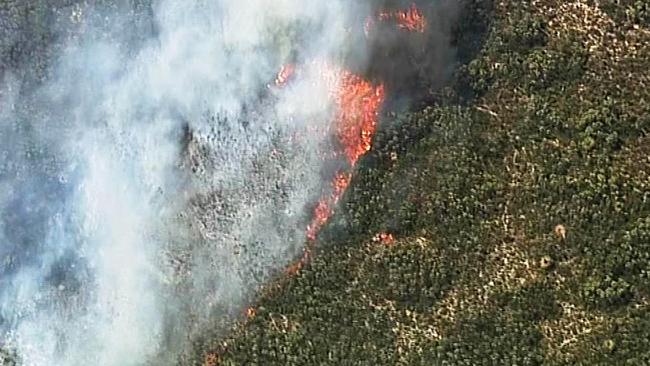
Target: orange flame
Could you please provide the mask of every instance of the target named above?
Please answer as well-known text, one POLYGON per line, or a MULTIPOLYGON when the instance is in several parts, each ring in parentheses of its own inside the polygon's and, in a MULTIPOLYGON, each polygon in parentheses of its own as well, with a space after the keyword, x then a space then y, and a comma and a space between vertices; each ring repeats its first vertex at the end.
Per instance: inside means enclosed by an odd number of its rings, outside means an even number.
POLYGON ((252 307, 248 307, 245 312, 246 318, 249 319, 253 319, 256 315, 256 310, 252 307))
MULTIPOLYGON (((330 92, 336 105, 336 111, 333 123, 336 137, 340 145, 341 151, 345 156, 350 168, 354 168, 360 157, 370 150, 373 136, 376 131, 379 113, 385 99, 385 89, 383 84, 375 85, 359 76, 347 71, 334 67, 324 62, 313 62, 319 71, 320 79, 330 88, 330 92)), ((313 244, 318 234, 333 214, 335 206, 343 195, 351 180, 351 173, 339 171, 333 179, 331 193, 319 200, 314 210, 312 219, 306 230, 306 235, 309 242, 301 258, 287 268, 286 273, 295 274, 306 264, 310 257, 313 244)), ((414 4, 409 10, 393 13, 383 13, 379 15, 379 20, 395 19, 399 27, 411 30, 411 24, 422 26, 424 22, 424 18, 414 4), (391 14, 388 18, 384 14, 391 14)), ((283 66, 277 75, 275 82, 276 86, 283 87, 297 71, 295 65, 288 64, 283 66)), ((372 18, 366 24, 366 30, 373 24, 372 18)))
POLYGON ((344 193, 348 186, 351 179, 351 173, 338 172, 332 182, 333 191, 331 196, 321 199, 318 203, 314 210, 312 222, 307 226, 307 238, 312 241, 315 240, 317 235, 320 230, 327 222, 333 213, 333 206, 337 203, 344 193))
MULTIPOLYGON (((412 32, 424 33, 427 27, 427 21, 426 19, 418 7, 414 3, 407 10, 387 11, 383 11, 379 12, 376 18, 380 21, 385 22, 394 22, 397 27, 402 30, 412 32)), ((366 21, 364 28, 366 35, 368 35, 374 23, 374 19, 370 16, 366 21)))
POLYGON ((337 203, 340 198, 343 194, 347 188, 350 182, 351 178, 351 174, 347 173, 339 172, 336 176, 333 181, 333 185, 334 191, 332 197, 334 203, 337 203))
MULTIPOLYGON (((370 150, 373 136, 376 130, 379 113, 385 98, 384 85, 375 85, 359 76, 332 66, 323 62, 315 62, 321 79, 329 88, 336 107, 333 124, 335 135, 340 145, 341 151, 345 156, 350 168, 354 168, 360 157, 370 150)), ((330 193, 319 200, 314 209, 312 219, 306 230, 308 242, 302 257, 286 269, 287 274, 296 274, 309 261, 314 243, 318 234, 333 214, 334 208, 346 190, 351 180, 351 172, 339 171, 332 180, 330 193)), ((283 86, 297 70, 294 65, 285 65, 280 71, 276 79, 276 85, 283 86)))
POLYGON ((380 12, 379 19, 383 21, 394 21, 399 29, 414 32, 418 32, 423 33, 426 29, 426 19, 416 5, 412 4, 410 8, 406 10, 402 10, 391 12, 380 12))
MULTIPOLYGON (((329 78, 334 74, 340 74, 337 89, 334 94, 337 110, 334 123, 336 130, 336 135, 343 151, 351 167, 355 166, 359 158, 371 148, 372 138, 375 132, 380 109, 385 97, 383 85, 375 86, 365 79, 346 71, 338 72, 325 65, 324 74, 329 78)), ((347 188, 351 179, 351 173, 338 172, 332 182, 333 193, 328 197, 321 199, 315 209, 312 222, 307 229, 307 238, 312 241, 316 239, 317 234, 327 222, 333 213, 333 208, 338 202, 347 188)))
MULTIPOLYGON (((332 92, 337 108, 333 125, 336 129, 336 135, 349 164, 350 168, 354 168, 360 157, 370 150, 373 136, 376 130, 379 113, 385 99, 385 90, 383 84, 375 85, 359 76, 346 71, 333 68, 324 63, 318 63, 321 67, 321 79, 330 85, 338 83, 332 92)), ((286 268, 285 272, 290 275, 294 275, 304 267, 310 260, 317 235, 333 214, 334 208, 350 184, 351 172, 338 171, 332 182, 332 193, 320 200, 314 209, 313 218, 306 231, 308 242, 303 251, 302 257, 286 268)), ((391 12, 380 12, 376 18, 380 21, 394 21, 398 28, 407 31, 424 33, 426 26, 426 18, 413 3, 409 9, 391 12)), ((274 82, 277 87, 284 87, 296 73, 296 66, 292 64, 282 66, 274 82)), ((390 246, 395 240, 391 233, 378 233, 373 240, 390 246)), ((209 354, 205 361, 205 366, 211 366, 219 361, 218 354, 209 354)), ((366 36, 375 24, 375 19, 369 16, 364 25, 366 36)), ((256 308, 250 307, 245 310, 246 319, 253 319, 256 315, 256 308)), ((273 150, 273 154, 279 153, 273 150)))
POLYGON ((346 72, 343 77, 338 99, 337 132, 339 140, 351 166, 355 165, 361 155, 370 150, 372 139, 375 132, 379 111, 383 103, 385 95, 383 85, 375 86, 360 77, 346 72))
MULTIPOLYGON (((312 244, 308 244, 306 248, 304 249, 302 257, 286 268, 285 272, 289 275, 294 275, 299 271, 301 270, 304 265, 308 262, 311 256, 311 251, 313 246, 312 244)), ((309 243, 313 243, 313 240, 312 242, 309 243)))
POLYGON ((282 66, 281 70, 279 71, 275 80, 275 85, 278 86, 284 86, 293 75, 295 71, 295 65, 291 64, 287 64, 287 65, 282 66))
POLYGON ((307 238, 310 240, 315 240, 317 235, 320 230, 325 224, 329 218, 332 214, 332 209, 329 201, 325 199, 321 199, 318 203, 314 210, 312 222, 308 225, 307 230, 307 238))

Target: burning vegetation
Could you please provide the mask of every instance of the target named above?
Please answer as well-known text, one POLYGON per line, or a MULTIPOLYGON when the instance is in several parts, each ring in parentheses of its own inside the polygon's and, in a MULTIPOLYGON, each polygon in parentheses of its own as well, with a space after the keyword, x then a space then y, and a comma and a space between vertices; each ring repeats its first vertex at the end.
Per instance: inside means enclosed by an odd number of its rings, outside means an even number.
MULTIPOLYGON (((351 180, 353 171, 360 157, 370 150, 385 96, 384 85, 376 85, 365 79, 348 71, 320 62, 314 62, 323 80, 328 87, 334 106, 334 110, 330 130, 334 131, 335 141, 334 145, 338 151, 334 151, 334 156, 343 156, 347 164, 347 169, 336 172, 327 190, 327 194, 319 200, 314 209, 312 219, 306 230, 309 243, 303 255, 299 261, 288 268, 287 272, 294 273, 301 268, 309 258, 312 246, 319 232, 333 214, 335 206, 344 194, 351 180)), ((299 70, 292 63, 281 67, 275 80, 275 86, 284 87, 299 70)))
POLYGON ((375 86, 358 76, 345 72, 341 78, 340 87, 336 101, 337 111, 335 122, 337 136, 343 151, 351 167, 355 166, 359 158, 370 150, 372 141, 377 125, 380 110, 384 101, 385 93, 383 85, 375 86))
POLYGON ((408 9, 387 11, 389 10, 381 10, 374 16, 369 16, 366 20, 364 28, 366 35, 370 34, 377 23, 389 24, 395 26, 397 29, 410 32, 425 33, 427 26, 427 21, 421 10, 413 3, 408 9))
MULTIPOLYGON (((343 154, 348 165, 347 171, 337 171, 329 188, 331 192, 320 199, 314 208, 311 222, 307 227, 307 235, 308 243, 301 258, 287 269, 287 273, 293 274, 304 266, 310 257, 312 248, 319 232, 333 214, 336 205, 345 192, 351 180, 353 172, 360 158, 371 149, 373 137, 377 129, 378 121, 386 96, 385 84, 375 84, 359 75, 321 62, 315 62, 323 79, 329 86, 335 109, 332 124, 338 150, 334 155, 343 154)), ((367 36, 375 21, 393 25, 399 30, 422 33, 426 30, 427 22, 422 11, 413 3, 408 9, 390 11, 382 10, 373 17, 368 17, 364 28, 367 36)), ((284 87, 299 70, 295 64, 287 64, 282 66, 275 79, 275 87, 284 87)), ((388 243, 393 241, 392 234, 385 234, 381 242, 388 243)))

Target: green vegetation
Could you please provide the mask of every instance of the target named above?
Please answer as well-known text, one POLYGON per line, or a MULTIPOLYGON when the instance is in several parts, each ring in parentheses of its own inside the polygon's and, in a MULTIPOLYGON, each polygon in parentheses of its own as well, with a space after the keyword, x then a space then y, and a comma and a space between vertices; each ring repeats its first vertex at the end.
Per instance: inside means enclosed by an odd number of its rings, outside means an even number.
POLYGON ((321 235, 318 254, 307 268, 260 297, 256 316, 234 327, 229 337, 197 344, 197 364, 300 365, 328 364, 391 365, 395 364, 434 365, 638 365, 650 363, 650 141, 650 7, 643 1, 501 1, 491 6, 485 1, 469 1, 468 16, 459 28, 458 44, 464 43, 472 29, 487 28, 483 22, 490 16, 491 25, 477 55, 461 49, 468 62, 459 67, 452 83, 440 91, 435 103, 415 112, 387 119, 371 153, 364 159, 336 217, 321 235), (372 240, 378 232, 393 232, 397 240, 390 246, 372 240))

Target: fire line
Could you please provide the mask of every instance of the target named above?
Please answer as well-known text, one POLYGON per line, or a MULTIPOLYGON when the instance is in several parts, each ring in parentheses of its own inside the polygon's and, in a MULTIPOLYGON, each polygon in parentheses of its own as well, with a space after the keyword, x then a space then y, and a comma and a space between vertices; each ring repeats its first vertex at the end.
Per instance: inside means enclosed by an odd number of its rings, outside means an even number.
MULTIPOLYGON (((312 248, 318 234, 333 214, 335 206, 342 197, 351 181, 352 171, 360 158, 370 150, 376 129, 379 116, 385 97, 385 90, 382 84, 376 85, 365 79, 348 71, 337 68, 325 63, 315 63, 321 77, 331 89, 330 93, 335 105, 335 112, 332 125, 338 148, 338 153, 343 155, 349 166, 349 171, 338 171, 332 180, 330 188, 331 193, 321 198, 315 206, 312 219, 306 230, 308 242, 302 257, 286 269, 287 273, 294 274, 302 268, 310 258, 312 248)), ((289 64, 281 68, 275 80, 276 86, 281 87, 286 85, 298 70, 295 65, 289 64)))
MULTIPOLYGON (((385 99, 385 88, 383 84, 376 85, 365 79, 346 70, 341 70, 324 63, 316 63, 320 68, 322 80, 332 85, 330 92, 335 103, 336 112, 332 122, 340 151, 335 151, 334 156, 344 154, 349 168, 337 172, 331 182, 331 193, 322 197, 315 206, 312 219, 306 229, 307 243, 300 258, 288 266, 284 271, 289 275, 295 275, 309 262, 318 234, 334 213, 334 209, 344 194, 351 181, 352 173, 359 159, 371 149, 373 137, 376 131, 379 114, 385 99)), ((414 3, 407 10, 381 11, 374 16, 368 17, 364 25, 364 30, 367 37, 377 22, 392 22, 399 30, 411 32, 424 33, 427 27, 427 20, 414 3)), ((299 71, 295 63, 282 66, 273 83, 279 88, 286 86, 299 71)), ((395 239, 392 233, 382 232, 373 237, 373 241, 387 245, 393 245, 395 239)), ((219 353, 207 353, 204 365, 209 366, 216 365, 219 361, 219 353)), ((255 319, 257 312, 253 306, 244 309, 244 315, 247 320, 255 319)))

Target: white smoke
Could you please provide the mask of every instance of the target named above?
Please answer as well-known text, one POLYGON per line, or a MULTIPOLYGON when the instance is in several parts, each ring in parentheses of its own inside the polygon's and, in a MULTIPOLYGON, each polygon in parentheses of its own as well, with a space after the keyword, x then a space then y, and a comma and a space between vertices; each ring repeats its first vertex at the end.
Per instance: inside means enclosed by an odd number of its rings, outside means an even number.
POLYGON ((155 35, 143 35, 134 43, 128 9, 100 10, 89 4, 76 6, 65 16, 79 24, 66 33, 65 49, 54 64, 52 77, 35 91, 20 90, 19 78, 7 73, 0 89, 0 131, 2 162, 0 166, 0 286, 0 322, 6 347, 15 348, 25 365, 82 365, 119 366, 175 363, 180 353, 187 351, 188 341, 218 316, 240 308, 273 269, 283 267, 303 244, 306 208, 322 187, 320 149, 328 138, 312 133, 314 127, 328 124, 328 93, 310 72, 282 91, 270 86, 281 64, 297 58, 339 60, 347 35, 346 21, 358 11, 342 0, 305 2, 300 0, 202 1, 162 0, 152 5, 155 35))

